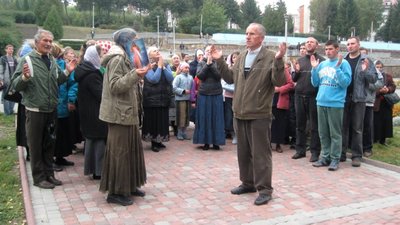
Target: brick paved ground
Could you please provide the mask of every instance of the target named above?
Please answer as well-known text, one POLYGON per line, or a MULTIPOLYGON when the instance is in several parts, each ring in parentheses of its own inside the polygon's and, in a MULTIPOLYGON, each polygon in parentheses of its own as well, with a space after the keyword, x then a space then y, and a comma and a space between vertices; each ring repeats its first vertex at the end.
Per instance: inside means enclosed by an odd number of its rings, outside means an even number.
POLYGON ((229 142, 221 151, 202 151, 189 141, 177 141, 174 136, 167 144, 167 149, 157 153, 151 152, 149 143, 144 143, 148 178, 147 183, 143 188, 146 192, 146 198, 135 197, 133 205, 126 207, 106 203, 105 194, 98 191, 99 182, 83 175, 83 154, 72 155, 68 158, 75 162, 75 166, 66 168, 63 172, 56 173, 56 177, 62 180, 65 184, 52 190, 45 190, 32 186, 29 163, 27 165, 30 189, 36 224, 64 224, 68 225, 138 224, 174 225, 185 224, 400 224, 400 174, 395 172, 364 164, 359 168, 352 168, 349 161, 340 164, 339 171, 331 172, 324 168, 313 168, 306 158, 295 160, 290 159, 294 151, 284 147, 284 153, 273 153, 273 184, 274 188, 273 199, 268 205, 256 206, 253 203, 258 194, 254 193, 238 196, 230 194, 230 189, 240 184, 236 156, 236 147, 229 142))

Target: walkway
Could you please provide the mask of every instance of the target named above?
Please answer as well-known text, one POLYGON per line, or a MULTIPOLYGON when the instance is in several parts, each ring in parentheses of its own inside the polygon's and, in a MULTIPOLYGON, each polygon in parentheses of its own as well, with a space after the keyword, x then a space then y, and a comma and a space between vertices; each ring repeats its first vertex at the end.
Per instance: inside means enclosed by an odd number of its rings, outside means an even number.
POLYGON ((400 224, 400 174, 388 170, 365 164, 358 168, 352 168, 349 160, 340 164, 340 169, 336 172, 331 172, 324 168, 313 168, 306 158, 295 160, 290 158, 294 151, 284 147, 284 153, 273 152, 273 184, 274 188, 273 199, 268 205, 256 206, 252 203, 258 195, 255 193, 237 196, 230 194, 230 189, 239 184, 236 154, 236 146, 229 143, 219 151, 203 151, 188 141, 177 141, 173 136, 167 144, 167 149, 157 153, 151 151, 148 143, 144 143, 148 180, 143 188, 146 192, 145 198, 135 197, 133 205, 126 207, 106 203, 105 194, 98 191, 99 182, 83 175, 83 154, 72 155, 68 158, 75 162, 75 166, 65 168, 63 172, 56 173, 56 177, 62 180, 65 184, 52 190, 40 189, 32 185, 29 162, 26 164, 29 182, 29 186, 36 224, 56 225, 61 224, 71 225, 142 224, 170 225, 189 224, 328 224, 400 224))

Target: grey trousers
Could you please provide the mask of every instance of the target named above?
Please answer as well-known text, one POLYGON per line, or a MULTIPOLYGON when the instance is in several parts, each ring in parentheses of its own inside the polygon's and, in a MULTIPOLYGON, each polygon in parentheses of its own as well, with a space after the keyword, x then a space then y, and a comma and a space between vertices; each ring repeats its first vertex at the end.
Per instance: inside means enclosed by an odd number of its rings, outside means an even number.
POLYGON ((237 150, 240 178, 243 186, 248 187, 255 187, 260 194, 266 194, 271 195, 273 191, 272 184, 272 153, 270 140, 271 132, 271 118, 251 120, 242 120, 235 118, 237 130, 237 150))

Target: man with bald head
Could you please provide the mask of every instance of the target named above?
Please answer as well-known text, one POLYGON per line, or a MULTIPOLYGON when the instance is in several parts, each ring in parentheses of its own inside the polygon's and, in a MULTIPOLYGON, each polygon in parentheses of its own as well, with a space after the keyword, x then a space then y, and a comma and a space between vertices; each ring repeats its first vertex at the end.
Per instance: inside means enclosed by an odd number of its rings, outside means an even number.
POLYGON ((254 192, 258 191, 259 195, 254 202, 255 205, 267 204, 271 197, 273 191, 272 184, 272 156, 270 143, 272 114, 272 98, 274 94, 274 86, 280 86, 286 83, 286 79, 284 73, 284 63, 283 58, 286 51, 286 43, 279 44, 279 51, 276 53, 268 49, 262 45, 266 34, 265 28, 261 24, 255 23, 251 23, 246 30, 246 44, 247 50, 240 53, 234 66, 230 69, 222 57, 222 51, 218 50, 213 46, 209 54, 216 60, 218 69, 223 79, 228 83, 234 83, 235 87, 235 97, 233 101, 233 108, 234 116, 237 127, 237 151, 241 185, 231 190, 231 193, 237 195, 254 192))
POLYGON ((318 89, 311 85, 311 73, 312 65, 311 67, 310 57, 313 56, 321 62, 325 59, 315 51, 318 46, 318 41, 312 37, 308 37, 305 43, 307 54, 297 60, 295 67, 295 74, 293 78, 293 82, 297 82, 295 88, 295 97, 296 119, 296 152, 292 157, 292 159, 298 159, 306 157, 307 130, 307 121, 308 119, 311 131, 310 149, 311 153, 310 162, 314 162, 318 160, 321 149, 320 140, 318 132, 318 124, 316 98, 318 89))

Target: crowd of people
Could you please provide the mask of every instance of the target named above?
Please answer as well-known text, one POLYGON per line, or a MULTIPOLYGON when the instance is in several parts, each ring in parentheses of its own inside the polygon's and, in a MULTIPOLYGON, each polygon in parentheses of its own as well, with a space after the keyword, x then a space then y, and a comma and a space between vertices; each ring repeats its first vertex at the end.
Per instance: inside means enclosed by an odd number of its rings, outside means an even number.
POLYGON ((254 192, 260 193, 253 203, 261 206, 272 199, 272 151, 283 152, 282 144, 290 144, 295 151, 292 159, 303 159, 309 149, 311 155, 309 160, 315 168, 327 166, 329 171, 337 171, 340 162, 346 161, 346 152, 351 149, 352 167, 360 167, 363 157, 372 156, 372 143, 386 144, 386 138, 393 136, 392 107, 383 96, 396 90, 392 76, 383 70, 383 63, 377 59, 374 63, 362 49, 358 37, 350 37, 347 42, 347 55, 341 56, 338 42, 329 40, 324 45, 325 57, 317 53, 319 42, 313 37, 308 37, 305 42, 299 45, 299 58, 285 61, 286 43, 281 43, 276 53, 263 45, 266 30, 261 24, 251 23, 246 30, 246 50, 241 52, 235 51, 226 55, 214 45, 196 50, 192 62, 176 54, 169 59, 164 58, 157 47, 152 46, 147 48, 149 64, 144 66, 137 49, 137 32, 130 28, 123 28, 113 33, 113 41, 87 41, 82 47, 78 56, 70 46, 62 48, 53 42, 53 36, 50 31, 39 29, 34 38, 34 43, 25 43, 15 58, 12 44, 5 47, 6 55, 0 58, 0 83, 3 90, 2 99, 6 116, 13 114, 14 102, 18 102, 17 123, 17 145, 26 147, 27 159, 31 162, 33 182, 38 188, 50 189, 62 184, 62 180, 55 177, 54 172, 75 164, 67 159, 76 143, 84 142, 84 174, 100 181, 100 191, 107 192, 107 202, 126 206, 133 204, 132 196, 145 196, 145 192, 140 189, 146 182, 146 169, 142 141, 151 143, 150 148, 154 153, 168 148, 166 144, 170 139, 170 127, 178 141, 190 141, 204 150, 221 150, 229 137, 237 147, 237 154, 241 184, 230 191, 236 195, 254 192), (191 121, 195 128, 192 138, 187 130, 191 121))

